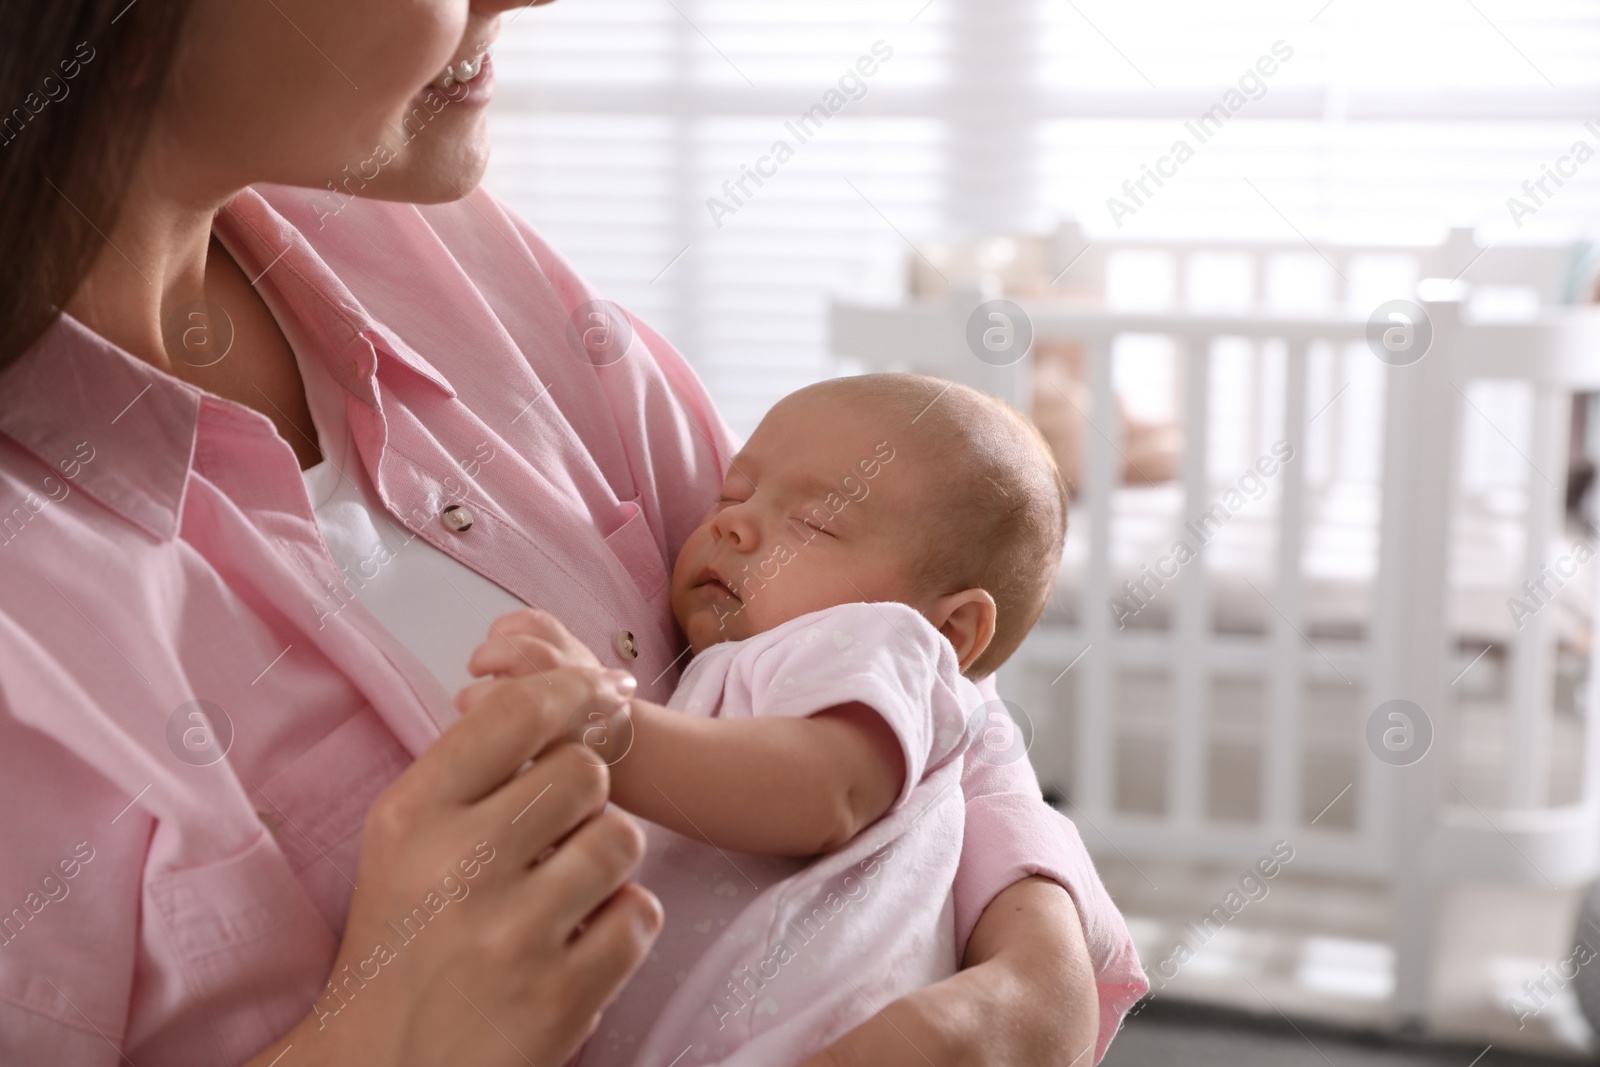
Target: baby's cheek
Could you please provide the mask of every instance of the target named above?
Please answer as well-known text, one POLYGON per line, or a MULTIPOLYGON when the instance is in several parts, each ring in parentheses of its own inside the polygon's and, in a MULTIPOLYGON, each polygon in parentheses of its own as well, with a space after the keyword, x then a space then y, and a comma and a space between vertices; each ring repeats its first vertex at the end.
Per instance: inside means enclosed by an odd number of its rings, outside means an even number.
POLYGON ((747 635, 740 624, 741 620, 739 614, 720 612, 707 606, 696 611, 686 632, 692 646, 697 652, 719 643, 741 640, 747 635))
POLYGON ((791 618, 823 606, 829 606, 856 598, 852 596, 842 596, 840 590, 849 588, 844 578, 847 573, 841 560, 825 558, 823 551, 815 546, 803 546, 789 562, 780 569, 773 583, 777 605, 791 618))

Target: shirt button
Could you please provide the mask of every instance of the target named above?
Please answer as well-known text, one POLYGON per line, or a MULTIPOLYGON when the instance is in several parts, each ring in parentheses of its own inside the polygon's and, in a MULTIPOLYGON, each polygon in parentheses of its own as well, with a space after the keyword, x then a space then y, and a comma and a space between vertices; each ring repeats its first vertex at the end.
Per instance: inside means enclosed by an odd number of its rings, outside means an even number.
POLYGON ((630 631, 622 630, 615 635, 614 643, 619 656, 627 660, 632 660, 638 658, 638 647, 634 636, 630 631))
POLYGON ((470 529, 475 521, 471 511, 462 505, 450 505, 443 509, 441 516, 443 522, 452 532, 463 533, 470 529))

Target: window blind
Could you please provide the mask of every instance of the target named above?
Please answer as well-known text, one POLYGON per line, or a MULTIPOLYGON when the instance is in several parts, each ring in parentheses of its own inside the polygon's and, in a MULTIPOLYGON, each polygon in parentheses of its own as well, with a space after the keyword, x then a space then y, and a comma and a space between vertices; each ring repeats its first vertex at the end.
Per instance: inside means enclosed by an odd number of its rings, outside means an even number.
POLYGON ((1113 3, 1108 0, 876 0, 869 4, 710 0, 568 0, 510 14, 496 52, 495 151, 487 183, 538 227, 599 288, 653 322, 689 356, 736 430, 746 433, 778 396, 830 372, 825 308, 833 296, 891 299, 902 293, 907 256, 936 241, 1001 230, 1044 229, 1070 215, 1092 235, 1293 237, 1291 226, 1312 241, 1436 242, 1448 226, 1474 226, 1481 241, 1569 241, 1595 230, 1600 201, 1600 6, 1571 0, 1467 0, 1113 3), (1137 211, 1119 218, 1107 203, 1184 138, 1194 153, 1137 211), (1190 128, 1219 103, 1228 110, 1201 143, 1190 128))

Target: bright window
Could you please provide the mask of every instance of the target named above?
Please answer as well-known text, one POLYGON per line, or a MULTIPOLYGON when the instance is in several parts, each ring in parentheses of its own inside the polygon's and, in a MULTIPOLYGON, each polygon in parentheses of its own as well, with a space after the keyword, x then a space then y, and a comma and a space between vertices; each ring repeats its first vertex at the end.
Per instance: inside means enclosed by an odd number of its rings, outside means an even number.
POLYGON ((747 0, 565 0, 512 15, 497 51, 496 152, 488 180, 600 288, 650 320, 690 357, 737 430, 747 431, 775 398, 830 371, 825 311, 832 296, 891 298, 901 293, 910 247, 988 231, 1050 228, 1062 216, 1076 216, 1091 234, 1119 232, 1106 202, 1184 138, 1195 154, 1121 226, 1125 234, 1289 237, 1295 227, 1312 241, 1434 242, 1450 225, 1476 227, 1481 241, 1565 241, 1591 232, 1600 218, 1600 159, 1578 158, 1577 141, 1600 153, 1600 5, 1569 0, 1332 0, 1192 3, 1084 0, 876 0, 873 4, 747 0), (1250 99, 1203 143, 1187 128, 1233 88, 1250 99), (795 132, 789 124, 820 103, 828 117, 795 132), (1558 187, 1543 168, 1569 171, 1558 187), (831 90, 844 102, 826 111, 831 90))

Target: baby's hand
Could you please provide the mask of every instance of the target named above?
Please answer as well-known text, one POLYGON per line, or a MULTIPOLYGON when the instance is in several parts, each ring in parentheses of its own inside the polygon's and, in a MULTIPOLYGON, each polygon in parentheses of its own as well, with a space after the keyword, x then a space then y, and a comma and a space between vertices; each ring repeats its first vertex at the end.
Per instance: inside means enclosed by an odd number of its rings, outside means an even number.
MULTIPOLYGON (((603 666, 595 655, 549 613, 535 609, 524 609, 499 617, 491 623, 489 637, 475 650, 468 663, 468 672, 475 677, 494 679, 520 677, 568 667, 604 670, 603 666)), ((457 694, 455 704, 463 712, 475 702, 474 697, 493 683, 487 679, 469 685, 457 694)))
MULTIPOLYGON (((481 679, 457 692, 454 704, 463 715, 508 679, 538 675, 555 684, 574 672, 592 676, 589 684, 601 690, 609 686, 621 694, 620 707, 613 700, 587 701, 574 709, 566 739, 580 745, 609 766, 625 755, 633 743, 629 700, 637 681, 626 671, 605 668, 594 654, 551 615, 537 609, 525 609, 502 616, 491 623, 489 638, 476 649, 469 661, 468 672, 481 679)), ((535 681, 535 692, 542 694, 543 690, 535 681)))
POLYGON ((560 667, 578 667, 601 668, 602 664, 590 649, 577 639, 549 613, 535 609, 523 609, 500 617, 491 623, 489 637, 475 650, 468 664, 469 673, 475 676, 517 677, 560 667))

